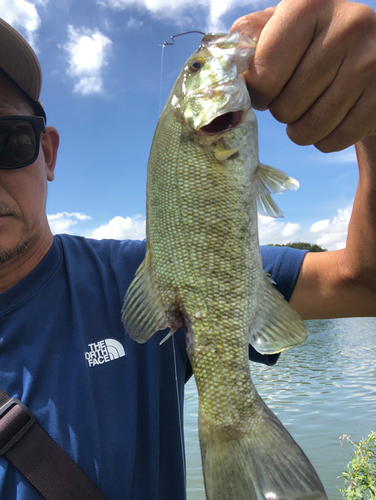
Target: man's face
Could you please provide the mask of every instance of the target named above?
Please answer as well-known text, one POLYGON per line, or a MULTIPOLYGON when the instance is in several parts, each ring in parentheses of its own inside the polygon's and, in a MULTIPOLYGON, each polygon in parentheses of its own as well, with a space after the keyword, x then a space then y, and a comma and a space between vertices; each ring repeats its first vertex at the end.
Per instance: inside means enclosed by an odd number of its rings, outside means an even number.
MULTIPOLYGON (((38 157, 34 163, 22 168, 13 170, 0 170, 0 264, 4 263, 17 256, 24 254, 26 250, 34 246, 51 234, 48 225, 45 213, 47 190, 47 180, 53 180, 53 165, 45 157, 50 155, 48 134, 41 133, 41 145, 38 157)), ((0 74, 0 117, 21 115, 32 116, 33 114, 31 107, 16 86, 4 76, 0 74)))

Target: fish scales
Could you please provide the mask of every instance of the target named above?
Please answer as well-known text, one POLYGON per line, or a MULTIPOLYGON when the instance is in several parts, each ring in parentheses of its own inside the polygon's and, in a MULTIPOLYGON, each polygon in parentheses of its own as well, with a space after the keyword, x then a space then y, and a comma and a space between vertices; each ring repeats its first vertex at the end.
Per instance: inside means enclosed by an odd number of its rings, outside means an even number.
POLYGON ((325 500, 326 496, 321 483, 308 459, 279 421, 263 402, 252 383, 248 358, 248 342, 261 352, 278 352, 307 338, 304 324, 271 285, 262 268, 258 242, 256 202, 271 216, 280 214, 269 193, 297 188, 297 182, 281 172, 258 163, 257 124, 244 83, 239 74, 247 68, 255 43, 236 33, 230 35, 205 35, 199 49, 188 60, 177 80, 157 125, 149 158, 147 188, 147 253, 127 293, 123 309, 123 324, 133 339, 144 343, 155 331, 169 327, 172 334, 180 325, 185 328, 188 355, 192 365, 199 396, 199 433, 207 500, 256 500, 254 484, 265 498, 284 499, 325 500))
POLYGON ((179 299, 184 305, 185 314, 191 319, 191 328, 194 332, 194 344, 189 353, 199 391, 202 395, 201 410, 211 416, 217 415, 218 423, 236 419, 240 423, 242 419, 241 413, 235 416, 236 406, 244 407, 246 398, 239 396, 239 392, 249 394, 249 369, 244 360, 247 356, 247 290, 254 286, 257 275, 253 270, 250 240, 253 232, 258 231, 244 208, 252 198, 251 176, 246 174, 249 169, 246 160, 240 168, 239 161, 218 162, 206 146, 186 138, 175 124, 173 110, 167 109, 165 123, 170 121, 172 125, 156 132, 155 141, 163 153, 174 140, 174 133, 179 147, 171 149, 167 157, 163 154, 156 158, 155 167, 156 176, 151 171, 150 182, 153 186, 148 205, 148 213, 153 220, 164 219, 165 223, 161 227, 153 225, 147 237, 157 256, 160 267, 158 271, 160 286, 166 303, 175 302, 174 290, 179 290, 179 299), (215 381, 216 389, 215 394, 206 383, 207 378, 215 381), (161 198, 168 201, 169 210, 166 218, 164 203, 160 203, 161 198), (229 406, 222 403, 229 393, 232 400, 229 406), (168 169, 159 168, 159 161, 170 164, 168 169), (225 388, 225 396, 220 395, 221 387, 225 388), (226 416, 224 408, 231 412, 231 417, 226 416), (227 390, 230 384, 237 392, 227 390), (240 332, 235 337, 231 332, 240 332), (245 243, 239 247, 239 240, 245 243))

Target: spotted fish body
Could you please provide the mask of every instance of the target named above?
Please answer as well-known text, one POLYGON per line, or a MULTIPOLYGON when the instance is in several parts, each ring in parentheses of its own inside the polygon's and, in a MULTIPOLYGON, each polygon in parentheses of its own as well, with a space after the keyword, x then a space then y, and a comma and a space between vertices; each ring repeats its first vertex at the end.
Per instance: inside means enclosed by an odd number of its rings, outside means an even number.
POLYGON ((188 353, 195 377, 199 396, 199 433, 207 500, 256 500, 256 486, 263 497, 282 500, 326 500, 324 488, 304 453, 259 396, 251 380, 248 357, 249 341, 260 353, 276 353, 304 341, 307 335, 303 322, 272 285, 262 269, 257 230, 257 203, 263 212, 273 216, 282 215, 269 194, 297 188, 297 182, 282 172, 259 163, 256 120, 245 84, 240 74, 246 71, 256 43, 235 32, 230 35, 205 35, 198 50, 188 59, 174 86, 157 126, 149 159, 147 189, 147 253, 127 293, 123 309, 123 322, 131 337, 144 343, 157 331, 169 326, 172 333, 181 326, 185 328, 188 353))

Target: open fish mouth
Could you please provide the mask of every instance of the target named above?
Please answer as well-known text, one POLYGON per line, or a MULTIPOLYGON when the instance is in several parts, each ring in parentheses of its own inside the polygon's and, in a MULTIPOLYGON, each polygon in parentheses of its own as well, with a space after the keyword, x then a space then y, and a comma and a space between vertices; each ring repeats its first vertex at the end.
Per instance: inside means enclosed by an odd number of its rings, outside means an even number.
POLYGON ((239 126, 242 121, 242 119, 245 111, 239 110, 241 111, 228 112, 214 118, 211 122, 204 126, 200 128, 200 131, 208 135, 213 135, 225 132, 239 126))

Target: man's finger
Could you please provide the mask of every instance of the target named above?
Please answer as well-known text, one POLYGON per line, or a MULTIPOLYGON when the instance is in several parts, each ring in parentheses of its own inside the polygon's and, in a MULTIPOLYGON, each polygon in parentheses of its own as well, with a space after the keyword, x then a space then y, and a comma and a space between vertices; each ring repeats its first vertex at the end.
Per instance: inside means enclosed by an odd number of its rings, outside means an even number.
POLYGON ((376 106, 376 96, 374 92, 369 92, 365 91, 337 128, 321 140, 313 145, 322 152, 328 152, 339 151, 346 148, 368 136, 376 136, 375 112, 376 106))
MULTIPOLYGON (((328 10, 327 0, 317 0, 309 2, 296 2, 296 0, 283 0, 275 9, 259 35, 258 45, 249 69, 245 74, 246 81, 251 95, 253 106, 257 109, 266 109, 272 101, 276 99, 292 76, 315 36, 318 25, 318 17, 323 15, 322 10, 328 10)), ((260 29, 261 23, 257 24, 254 17, 246 16, 241 23, 237 25, 238 30, 246 34, 251 32, 254 25, 260 29)))
MULTIPOLYGON (((270 105, 270 110, 277 120, 286 123, 292 123, 298 120, 317 101, 319 108, 322 103, 322 97, 325 92, 327 115, 331 115, 332 109, 335 115, 338 107, 343 108, 345 101, 349 101, 350 109, 368 83, 372 83, 375 78, 375 58, 376 54, 374 38, 375 28, 375 15, 371 9, 364 5, 347 2, 343 2, 335 13, 335 21, 326 26, 318 32, 292 76, 276 99, 270 105), (328 99, 328 92, 331 92, 332 100, 328 99)), ((342 109, 338 114, 344 113, 342 109)))
MULTIPOLYGON (((360 96, 353 93, 345 94, 342 100, 340 95, 335 94, 335 88, 330 89, 332 90, 323 94, 315 103, 300 119, 293 123, 288 125, 286 130, 289 137, 292 141, 299 145, 309 145, 318 143, 337 130, 337 137, 339 137, 338 132, 340 126, 352 108, 357 105, 357 102, 360 96)), ((347 142, 341 140, 338 146, 342 150, 342 142, 347 142)))
POLYGON ((261 33, 267 23, 274 13, 276 7, 270 7, 262 11, 256 12, 242 17, 235 21, 229 32, 238 31, 250 38, 258 42, 261 33))
MULTIPOLYGON (((298 65, 293 74, 276 98, 269 104, 269 108, 272 114, 278 121, 288 124, 293 123, 300 119, 323 95, 330 87, 337 76, 344 58, 339 46, 337 51, 331 47, 330 48, 325 47, 325 33, 314 40, 307 50, 302 61, 298 65)), ((339 99, 335 99, 341 103, 343 98, 341 94, 339 99)), ((342 91, 340 84, 337 90, 342 91)), ((334 94, 334 98, 339 97, 334 94)))

